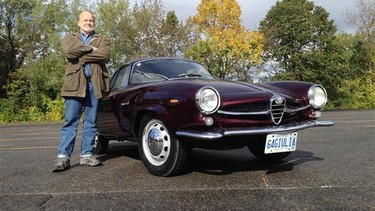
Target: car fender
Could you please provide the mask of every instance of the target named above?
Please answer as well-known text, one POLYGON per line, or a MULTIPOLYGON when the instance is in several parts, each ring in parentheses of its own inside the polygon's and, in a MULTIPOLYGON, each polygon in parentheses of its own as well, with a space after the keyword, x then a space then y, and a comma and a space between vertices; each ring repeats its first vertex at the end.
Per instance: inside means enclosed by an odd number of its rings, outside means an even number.
MULTIPOLYGON (((153 115, 158 117, 164 124, 164 122, 168 123, 165 120, 167 112, 167 110, 163 105, 159 104, 154 104, 144 107, 138 107, 137 111, 135 113, 133 128, 131 129, 134 136, 137 136, 141 120, 146 115, 153 115)), ((169 125, 167 124, 166 125, 169 129, 169 125)))

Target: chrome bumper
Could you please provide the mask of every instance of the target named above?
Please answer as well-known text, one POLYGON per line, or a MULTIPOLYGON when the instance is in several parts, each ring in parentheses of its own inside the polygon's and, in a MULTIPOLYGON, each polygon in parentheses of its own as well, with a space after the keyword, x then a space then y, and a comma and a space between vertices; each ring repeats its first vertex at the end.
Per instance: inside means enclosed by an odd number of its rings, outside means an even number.
POLYGON ((185 137, 204 140, 212 140, 219 139, 226 136, 257 135, 263 134, 278 133, 296 132, 296 131, 319 126, 332 126, 336 123, 332 121, 309 121, 302 124, 285 126, 276 126, 264 128, 244 128, 241 130, 225 130, 221 132, 213 132, 195 131, 181 130, 176 132, 176 135, 180 136, 185 137))

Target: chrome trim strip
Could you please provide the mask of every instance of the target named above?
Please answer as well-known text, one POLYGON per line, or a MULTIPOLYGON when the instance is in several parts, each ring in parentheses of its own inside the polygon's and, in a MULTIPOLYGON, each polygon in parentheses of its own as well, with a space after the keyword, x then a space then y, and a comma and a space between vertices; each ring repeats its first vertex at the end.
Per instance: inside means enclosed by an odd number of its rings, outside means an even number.
POLYGON ((310 105, 308 105, 303 107, 295 109, 290 109, 286 108, 285 111, 285 112, 290 113, 294 113, 299 111, 304 110, 312 106, 310 105))
MULTIPOLYGON (((271 110, 255 112, 232 112, 219 110, 217 111, 219 114, 230 115, 267 115, 271 113, 271 110)), ((303 107, 295 109, 288 109, 286 106, 285 111, 287 113, 294 113, 299 111, 304 110, 312 106, 310 105, 308 105, 303 107)))
POLYGON ((220 114, 231 115, 267 115, 272 111, 270 110, 265 111, 253 112, 231 112, 219 110, 220 111, 216 111, 220 114))
POLYGON ((220 133, 209 133, 205 132, 191 131, 178 131, 177 130, 176 135, 181 136, 192 138, 198 139, 209 140, 213 140, 218 139, 223 137, 224 136, 220 133))
POLYGON ((326 120, 317 120, 319 121, 315 121, 317 127, 318 126, 332 126, 336 123, 334 121, 326 120))
POLYGON ((213 140, 221 138, 225 136, 248 135, 268 134, 273 133, 277 133, 294 132, 300 130, 318 126, 331 126, 335 124, 335 122, 326 120, 322 121, 311 121, 306 123, 306 124, 288 127, 278 126, 260 129, 235 130, 229 131, 224 131, 224 133, 214 133, 194 131, 187 131, 185 130, 177 131, 175 135, 198 139, 205 140, 213 140))

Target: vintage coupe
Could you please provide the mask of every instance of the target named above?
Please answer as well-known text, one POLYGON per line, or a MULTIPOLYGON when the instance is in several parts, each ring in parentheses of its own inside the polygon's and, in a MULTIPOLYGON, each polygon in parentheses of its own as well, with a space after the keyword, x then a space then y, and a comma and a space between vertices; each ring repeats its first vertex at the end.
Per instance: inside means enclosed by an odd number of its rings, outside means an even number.
POLYGON ((150 173, 159 176, 170 176, 178 173, 184 165, 187 157, 187 152, 194 147, 220 149, 248 147, 251 152, 260 159, 275 160, 283 159, 296 149, 297 143, 297 131, 316 126, 332 126, 334 122, 317 120, 321 115, 320 109, 326 104, 327 96, 325 89, 319 85, 305 82, 291 81, 270 82, 254 84, 242 82, 219 80, 214 77, 200 64, 194 61, 177 58, 147 58, 129 62, 116 71, 112 78, 110 95, 102 101, 98 117, 98 131, 95 150, 97 154, 106 153, 110 140, 127 141, 137 141, 141 159, 150 173))

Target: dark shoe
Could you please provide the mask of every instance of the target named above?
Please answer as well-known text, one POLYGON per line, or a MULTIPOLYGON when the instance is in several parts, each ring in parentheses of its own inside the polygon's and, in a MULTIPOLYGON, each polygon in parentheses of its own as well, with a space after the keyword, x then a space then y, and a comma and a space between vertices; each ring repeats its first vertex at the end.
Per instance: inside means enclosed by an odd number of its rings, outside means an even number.
POLYGON ((52 172, 59 172, 64 171, 70 168, 70 160, 65 158, 57 158, 57 160, 55 162, 55 167, 52 172))
POLYGON ((88 156, 86 157, 81 157, 80 160, 80 165, 83 166, 89 166, 93 167, 94 166, 98 166, 102 165, 102 162, 97 159, 93 156, 88 156))

